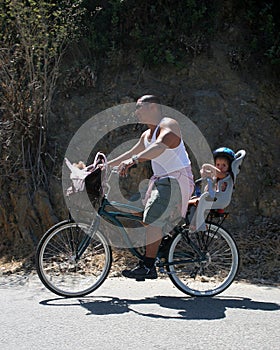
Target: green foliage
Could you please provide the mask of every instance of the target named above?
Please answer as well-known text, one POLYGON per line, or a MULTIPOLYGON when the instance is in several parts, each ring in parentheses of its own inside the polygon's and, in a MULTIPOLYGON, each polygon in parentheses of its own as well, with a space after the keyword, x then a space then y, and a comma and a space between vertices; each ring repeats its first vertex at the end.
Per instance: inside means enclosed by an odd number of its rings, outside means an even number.
MULTIPOLYGON (((280 31, 280 7, 277 0, 229 0, 225 1, 189 0, 176 1, 168 0, 145 0, 137 2, 129 0, 84 0, 83 4, 87 10, 84 25, 84 35, 86 42, 86 46, 90 47, 96 57, 108 58, 111 63, 113 58, 122 56, 123 61, 131 51, 136 58, 140 58, 145 64, 156 65, 164 63, 177 64, 184 56, 195 56, 206 50, 208 46, 209 39, 213 37, 219 28, 227 27, 227 23, 239 23, 239 27, 246 31, 248 47, 249 54, 259 62, 268 61, 273 64, 279 63, 280 31)), ((118 58, 117 63, 122 60, 118 58)))
POLYGON ((148 64, 155 64, 166 63, 175 64, 177 60, 189 53, 198 54, 190 47, 195 37, 204 37, 196 34, 202 32, 207 35, 211 18, 210 14, 212 10, 211 5, 208 0, 186 0, 177 2, 169 0, 150 1, 148 0, 136 3, 132 1, 126 0, 92 1, 84 1, 84 5, 88 10, 88 15, 85 23, 88 45, 95 51, 96 55, 107 56, 111 56, 118 51, 127 52, 131 50, 144 62, 148 64))
POLYGON ((269 62, 274 65, 280 64, 280 18, 279 20, 280 12, 280 7, 278 1, 272 1, 274 0, 267 1, 245 0, 236 4, 237 8, 245 8, 245 14, 244 18, 250 29, 250 46, 253 54, 268 58, 269 62))

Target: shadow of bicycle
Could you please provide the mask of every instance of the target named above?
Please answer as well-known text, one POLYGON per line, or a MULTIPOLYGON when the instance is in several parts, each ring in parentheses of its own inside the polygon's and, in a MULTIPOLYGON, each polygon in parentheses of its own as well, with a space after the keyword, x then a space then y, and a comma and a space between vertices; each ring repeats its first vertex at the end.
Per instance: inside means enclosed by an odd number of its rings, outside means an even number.
POLYGON ((280 305, 275 303, 255 301, 249 298, 228 297, 200 298, 186 298, 158 296, 139 299, 125 299, 109 296, 96 296, 93 301, 91 297, 75 299, 66 299, 58 298, 41 301, 40 304, 44 305, 60 307, 67 306, 81 306, 87 310, 86 315, 120 315, 131 312, 146 317, 158 319, 171 319, 194 320, 212 320, 225 318, 227 309, 257 310, 266 311, 276 311, 280 310, 280 305))

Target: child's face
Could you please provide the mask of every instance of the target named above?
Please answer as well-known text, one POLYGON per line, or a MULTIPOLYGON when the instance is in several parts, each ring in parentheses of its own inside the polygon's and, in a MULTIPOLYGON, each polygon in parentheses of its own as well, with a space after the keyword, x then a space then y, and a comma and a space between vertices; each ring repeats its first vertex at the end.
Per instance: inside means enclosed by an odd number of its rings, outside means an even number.
POLYGON ((227 173, 229 170, 229 162, 227 158, 219 157, 217 159, 216 157, 215 165, 223 174, 227 173))

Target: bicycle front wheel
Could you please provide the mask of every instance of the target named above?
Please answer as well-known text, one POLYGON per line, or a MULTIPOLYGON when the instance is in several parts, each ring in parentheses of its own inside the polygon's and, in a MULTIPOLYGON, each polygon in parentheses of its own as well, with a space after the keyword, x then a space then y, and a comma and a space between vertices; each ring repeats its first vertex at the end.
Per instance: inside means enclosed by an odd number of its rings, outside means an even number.
POLYGON ((53 229, 51 229, 44 235, 39 243, 36 254, 36 266, 38 275, 43 284, 51 291, 58 295, 66 297, 78 297, 86 295, 97 289, 105 280, 110 270, 112 262, 112 255, 111 248, 108 244, 106 238, 98 231, 92 234, 89 225, 80 223, 80 224, 70 222, 58 225, 53 229))
POLYGON ((204 232, 182 233, 175 237, 170 247, 168 258, 168 270, 170 279, 177 288, 188 295, 199 297, 212 296, 216 295, 228 288, 233 281, 237 273, 239 265, 239 254, 238 249, 234 240, 226 230, 212 223, 208 223, 208 230, 204 232))

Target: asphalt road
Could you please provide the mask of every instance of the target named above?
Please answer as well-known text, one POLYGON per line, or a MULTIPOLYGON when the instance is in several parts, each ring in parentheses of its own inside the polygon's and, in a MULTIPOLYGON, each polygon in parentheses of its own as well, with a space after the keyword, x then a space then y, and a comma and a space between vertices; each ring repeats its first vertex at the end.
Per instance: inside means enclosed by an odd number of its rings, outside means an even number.
POLYGON ((96 291, 87 297, 71 299, 63 299, 46 290, 36 277, 12 276, 0 279, 0 328, 0 350, 65 349, 103 349, 177 349, 223 349, 278 350, 280 342, 280 289, 275 287, 234 283, 227 291, 213 298, 190 298, 174 288, 169 279, 161 279, 152 281, 138 282, 121 278, 110 278, 96 291))

